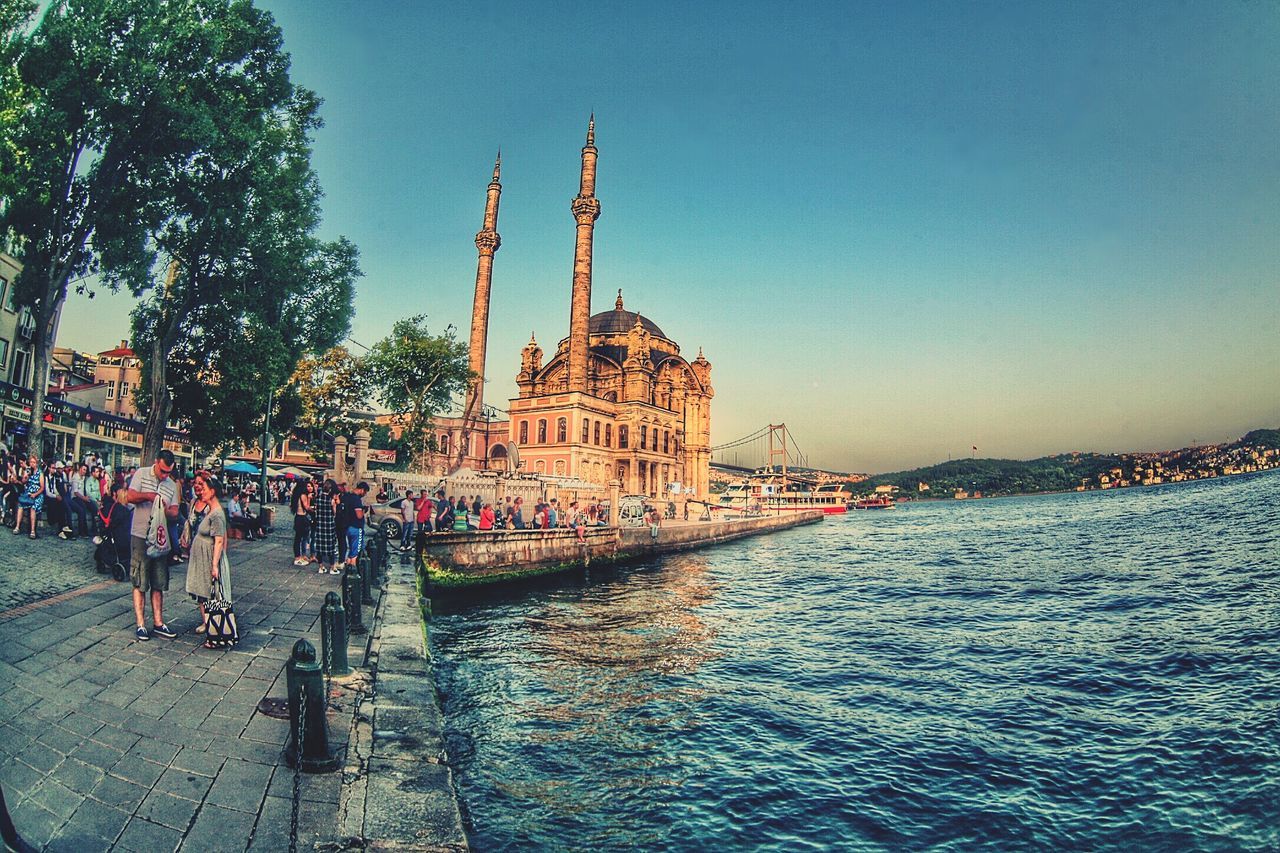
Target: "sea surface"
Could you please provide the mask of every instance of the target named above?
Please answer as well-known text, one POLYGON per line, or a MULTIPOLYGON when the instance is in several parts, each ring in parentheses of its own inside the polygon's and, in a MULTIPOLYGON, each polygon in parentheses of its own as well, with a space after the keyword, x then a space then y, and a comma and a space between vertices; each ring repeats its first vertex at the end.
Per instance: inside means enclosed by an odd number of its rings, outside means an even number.
POLYGON ((1186 484, 1028 498, 920 504, 830 518, 825 523, 438 610, 431 638, 469 835, 476 850, 1063 850, 1280 850, 1280 471, 1186 484))

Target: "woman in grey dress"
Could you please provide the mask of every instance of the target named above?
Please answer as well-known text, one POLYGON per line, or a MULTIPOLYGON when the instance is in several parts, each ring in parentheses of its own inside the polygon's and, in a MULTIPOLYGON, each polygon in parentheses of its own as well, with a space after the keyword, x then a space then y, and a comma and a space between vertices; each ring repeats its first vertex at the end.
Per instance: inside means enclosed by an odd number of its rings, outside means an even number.
POLYGON ((208 618, 204 604, 212 597, 213 581, 221 580, 223 597, 231 602, 231 582, 229 566, 223 558, 226 545, 227 520, 219 499, 220 489, 217 483, 207 471, 200 471, 195 474, 193 485, 194 501, 182 539, 189 544, 190 554, 187 570, 186 590, 197 603, 202 617, 201 624, 195 631, 202 634, 208 631, 208 618))

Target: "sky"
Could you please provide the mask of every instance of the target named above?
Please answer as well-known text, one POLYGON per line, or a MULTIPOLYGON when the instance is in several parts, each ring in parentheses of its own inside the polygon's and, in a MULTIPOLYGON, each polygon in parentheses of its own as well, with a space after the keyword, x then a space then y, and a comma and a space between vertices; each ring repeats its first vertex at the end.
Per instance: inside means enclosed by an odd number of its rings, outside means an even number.
MULTIPOLYGON (((424 312, 433 328, 469 329, 478 231, 495 154, 501 148, 503 185, 488 350, 486 401, 505 407, 530 332, 549 352, 567 332, 575 228, 571 214, 588 115, 596 113, 600 215, 595 228, 593 312, 611 310, 617 290, 693 358, 701 346, 713 366, 712 441, 718 445, 783 421, 812 466, 877 473, 967 456, 1026 458, 1057 452, 1155 450, 1237 438, 1251 428, 1280 425, 1280 8, 1271 3, 701 3, 339 2, 335 0, 259 0, 282 27, 295 81, 325 99, 313 160, 325 192, 323 236, 347 235, 360 247, 362 270, 350 337, 371 345, 399 318, 424 312)), ((58 343, 87 350, 108 349, 127 335, 127 299, 71 296, 58 343)))

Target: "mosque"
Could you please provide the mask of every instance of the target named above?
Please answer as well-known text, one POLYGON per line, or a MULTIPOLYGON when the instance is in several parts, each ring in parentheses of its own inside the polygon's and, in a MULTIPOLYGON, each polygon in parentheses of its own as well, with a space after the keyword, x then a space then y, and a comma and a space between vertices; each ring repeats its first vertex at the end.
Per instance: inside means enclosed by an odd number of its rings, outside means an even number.
POLYGON ((524 346, 516 379, 518 391, 503 419, 495 419, 483 400, 489 310, 494 256, 502 244, 497 229, 500 194, 500 155, 488 187, 483 225, 475 239, 478 261, 469 346, 471 370, 481 378, 468 388, 461 416, 436 418, 436 450, 425 461, 428 472, 441 475, 465 467, 480 470, 507 470, 511 461, 508 442, 515 447, 523 473, 576 479, 605 489, 610 479, 620 479, 624 493, 666 495, 676 483, 684 491, 705 498, 709 487, 711 366, 700 350, 692 362, 681 356, 681 348, 651 319, 625 308, 620 290, 612 310, 591 315, 593 237, 602 206, 595 195, 597 152, 593 115, 581 153, 580 189, 571 206, 576 232, 568 334, 548 357, 534 337, 524 346))

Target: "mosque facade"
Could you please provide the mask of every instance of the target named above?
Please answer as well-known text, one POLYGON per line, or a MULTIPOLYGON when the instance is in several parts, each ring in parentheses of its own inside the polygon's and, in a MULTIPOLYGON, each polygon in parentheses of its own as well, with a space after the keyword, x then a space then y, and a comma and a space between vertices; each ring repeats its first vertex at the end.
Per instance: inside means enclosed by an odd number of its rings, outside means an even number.
POLYGON ((470 367, 480 379, 468 388, 461 416, 435 419, 437 451, 424 460, 431 474, 462 468, 505 470, 510 462, 508 441, 516 448, 522 472, 575 479, 606 488, 610 480, 619 479, 626 493, 661 496, 676 488, 699 497, 708 495, 710 454, 711 364, 700 351, 691 362, 652 319, 626 308, 619 290, 612 310, 591 314, 593 232, 602 207, 595 195, 597 152, 593 116, 582 151, 579 194, 570 203, 576 229, 568 335, 548 355, 533 336, 521 351, 516 397, 509 400, 507 416, 495 419, 483 400, 490 294, 495 255, 502 244, 497 229, 500 194, 500 155, 488 188, 483 226, 475 238, 478 260, 470 339, 470 367))

